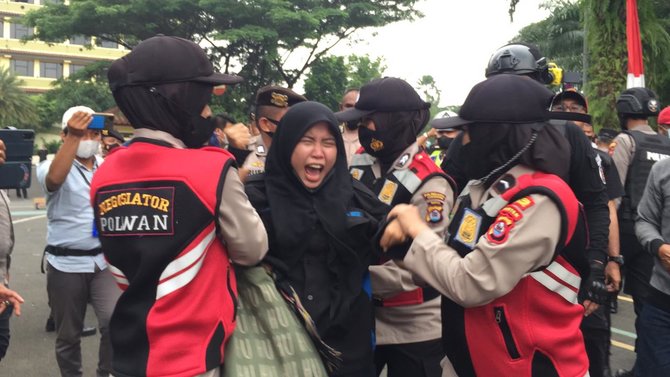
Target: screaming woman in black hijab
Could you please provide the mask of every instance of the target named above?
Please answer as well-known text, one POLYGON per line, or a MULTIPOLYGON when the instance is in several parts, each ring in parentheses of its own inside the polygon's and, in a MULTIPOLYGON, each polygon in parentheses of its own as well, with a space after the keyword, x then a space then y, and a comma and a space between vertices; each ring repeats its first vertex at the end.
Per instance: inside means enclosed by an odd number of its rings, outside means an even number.
POLYGON ((354 181, 348 173, 344 146, 334 114, 324 105, 314 102, 304 102, 292 106, 280 122, 267 157, 265 174, 250 179, 245 188, 250 200, 263 219, 271 245, 265 261, 291 284, 314 321, 323 341, 342 353, 342 367, 333 375, 340 376, 374 376, 374 371, 371 335, 374 323, 373 310, 369 296, 363 288, 370 263, 377 258, 371 240, 387 210, 365 187, 354 181))

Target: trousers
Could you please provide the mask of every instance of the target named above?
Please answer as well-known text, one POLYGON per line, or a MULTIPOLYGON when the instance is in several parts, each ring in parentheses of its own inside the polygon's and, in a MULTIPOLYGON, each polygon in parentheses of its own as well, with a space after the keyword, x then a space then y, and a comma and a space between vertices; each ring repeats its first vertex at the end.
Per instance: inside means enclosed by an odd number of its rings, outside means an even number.
POLYGON ((100 270, 96 267, 96 271, 92 273, 70 273, 60 271, 48 264, 47 269, 47 290, 56 328, 55 354, 62 377, 82 377, 82 368, 80 339, 87 307, 90 302, 95 312, 101 336, 99 348, 99 358, 96 372, 98 376, 108 376, 111 371, 112 349, 109 334, 109 323, 116 302, 121 292, 108 269, 100 270))

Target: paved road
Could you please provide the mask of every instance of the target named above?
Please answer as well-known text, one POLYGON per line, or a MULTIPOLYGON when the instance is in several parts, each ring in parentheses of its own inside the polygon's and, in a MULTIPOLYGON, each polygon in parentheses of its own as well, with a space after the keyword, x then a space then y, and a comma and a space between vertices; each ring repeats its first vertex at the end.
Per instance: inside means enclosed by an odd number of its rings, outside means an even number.
MULTIPOLYGON (((42 194, 33 186, 29 191, 29 199, 17 199, 13 189, 9 192, 12 198, 11 208, 15 225, 16 241, 11 270, 12 288, 20 292, 26 300, 21 317, 11 319, 12 340, 6 358, 1 362, 0 377, 28 377, 59 376, 54 354, 54 334, 44 332, 44 326, 48 313, 48 309, 44 275, 40 273, 39 266, 45 242, 46 228, 46 210, 35 210, 32 199, 42 194)), ((611 365, 613 370, 620 368, 630 368, 634 362, 632 347, 634 343, 633 311, 631 299, 620 295, 619 304, 619 313, 613 316, 613 341, 611 365)), ((84 367, 84 376, 95 376, 95 365, 97 361, 98 335, 82 339, 84 367)), ((95 319, 90 309, 86 324, 95 325, 95 319)))

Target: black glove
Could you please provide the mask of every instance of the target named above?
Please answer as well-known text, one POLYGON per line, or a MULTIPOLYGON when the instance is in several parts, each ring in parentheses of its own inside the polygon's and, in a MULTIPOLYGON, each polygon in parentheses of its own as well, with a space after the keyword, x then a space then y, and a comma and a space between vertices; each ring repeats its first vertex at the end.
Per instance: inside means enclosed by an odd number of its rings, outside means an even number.
POLYGON ((607 287, 605 283, 605 273, 604 275, 605 268, 604 264, 593 260, 590 264, 590 273, 587 279, 582 284, 580 291, 580 301, 589 300, 600 305, 604 304, 608 302, 609 292, 607 291, 607 287))

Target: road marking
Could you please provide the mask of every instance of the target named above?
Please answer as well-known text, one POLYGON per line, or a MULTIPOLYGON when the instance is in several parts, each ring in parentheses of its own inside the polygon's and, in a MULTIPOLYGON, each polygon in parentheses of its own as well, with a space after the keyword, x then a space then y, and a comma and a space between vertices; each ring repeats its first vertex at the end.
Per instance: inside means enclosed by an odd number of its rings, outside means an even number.
POLYGON ((628 337, 632 339, 636 339, 637 337, 635 333, 630 332, 613 327, 611 327, 611 332, 624 336, 628 337))
POLYGON ((619 295, 618 298, 620 300, 628 302, 633 303, 633 299, 631 297, 627 296, 619 295))
POLYGON ((634 346, 629 345, 625 343, 616 341, 617 340, 611 340, 611 344, 616 347, 618 347, 629 351, 634 352, 634 346))
POLYGON ((12 224, 17 224, 33 220, 44 218, 46 217, 46 214, 42 214, 42 215, 30 217, 12 221, 12 224))
POLYGON ((24 211, 12 211, 11 214, 14 217, 28 216, 41 215, 39 214, 45 215, 47 211, 41 210, 28 210, 24 211))

